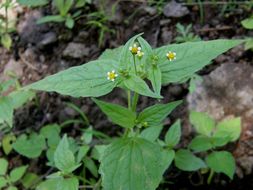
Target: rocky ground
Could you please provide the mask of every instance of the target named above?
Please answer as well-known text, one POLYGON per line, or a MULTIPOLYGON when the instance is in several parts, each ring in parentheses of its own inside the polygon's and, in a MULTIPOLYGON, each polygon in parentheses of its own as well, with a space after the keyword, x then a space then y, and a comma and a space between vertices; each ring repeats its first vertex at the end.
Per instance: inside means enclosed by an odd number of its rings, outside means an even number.
MULTIPOLYGON (((105 49, 117 47, 123 44, 132 36, 138 33, 144 32, 144 36, 151 45, 155 47, 174 42, 177 34, 175 25, 179 22, 184 25, 192 23, 194 33, 204 40, 221 39, 221 38, 232 39, 244 38, 253 35, 252 31, 246 30, 241 26, 240 21, 249 16, 252 10, 243 5, 234 5, 225 9, 224 4, 218 5, 207 4, 202 6, 203 10, 197 4, 191 5, 183 5, 174 2, 156 6, 140 1, 120 1, 116 6, 115 13, 111 13, 114 1, 107 1, 103 8, 108 18, 105 25, 114 31, 106 33, 102 45, 98 46, 99 29, 85 25, 86 17, 79 20, 72 32, 60 25, 52 24, 37 25, 36 20, 52 10, 50 6, 39 9, 27 9, 19 10, 18 15, 17 32, 13 34, 14 44, 12 51, 8 52, 0 46, 0 79, 6 79, 3 73, 14 71, 23 85, 36 81, 46 76, 68 68, 72 66, 76 66, 97 58, 105 49)), ((252 174, 253 162, 253 124, 253 100, 252 96, 253 82, 253 54, 251 50, 245 51, 243 46, 239 46, 220 56, 209 66, 198 73, 205 79, 198 85, 195 93, 189 95, 188 84, 172 85, 163 87, 164 102, 183 99, 184 103, 165 121, 167 127, 178 118, 182 118, 184 125, 182 146, 188 143, 193 133, 187 119, 189 109, 195 109, 199 111, 205 111, 212 115, 215 119, 220 120, 228 117, 243 116, 243 133, 241 138, 232 149, 238 163, 237 176, 233 182, 229 182, 224 176, 217 176, 214 180, 214 184, 207 186, 200 185, 201 181, 197 173, 191 175, 172 170, 166 177, 172 184, 161 185, 161 189, 203 189, 248 189, 253 188, 252 174)), ((76 99, 52 93, 38 93, 38 103, 31 102, 23 108, 16 111, 15 116, 15 126, 14 131, 18 133, 28 128, 36 130, 48 123, 59 123, 78 117, 77 113, 67 107, 63 102, 73 102, 87 114, 95 128, 109 135, 116 135, 119 129, 112 125, 99 110, 90 99, 76 99)), ((125 95, 119 91, 115 91, 104 99, 125 104, 125 95)), ((140 109, 155 103, 148 98, 141 98, 139 105, 140 109)), ((95 1, 95 3, 89 6, 88 12, 101 10, 99 1, 95 1)), ((71 130, 67 129, 69 133, 76 136, 75 124, 71 130)), ((13 161, 19 160, 13 154, 13 161)), ((43 170, 43 168, 37 168, 33 170, 43 170)))

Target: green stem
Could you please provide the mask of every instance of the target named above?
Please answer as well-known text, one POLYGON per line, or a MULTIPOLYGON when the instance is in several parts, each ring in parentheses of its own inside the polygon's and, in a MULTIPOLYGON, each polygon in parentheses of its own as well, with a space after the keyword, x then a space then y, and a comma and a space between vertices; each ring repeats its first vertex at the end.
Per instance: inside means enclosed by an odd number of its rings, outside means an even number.
POLYGON ((128 105, 128 109, 131 110, 131 91, 129 89, 127 92, 128 105))
POLYGON ((139 96, 135 91, 132 103, 132 111, 134 111, 135 113, 137 105, 139 96))
POLYGON ((133 57, 134 63, 135 75, 137 75, 137 69, 135 56, 134 54, 133 57))
POLYGON ((211 168, 210 173, 207 180, 207 181, 208 186, 211 182, 214 174, 214 170, 212 169, 211 168))

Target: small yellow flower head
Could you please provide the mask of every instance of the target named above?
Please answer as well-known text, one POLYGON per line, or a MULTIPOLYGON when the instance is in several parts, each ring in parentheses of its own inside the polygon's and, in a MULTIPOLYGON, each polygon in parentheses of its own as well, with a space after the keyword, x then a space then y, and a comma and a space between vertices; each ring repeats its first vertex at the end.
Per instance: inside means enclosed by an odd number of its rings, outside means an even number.
POLYGON ((169 59, 171 61, 176 59, 176 53, 174 52, 169 51, 166 55, 167 59, 169 59))
POLYGON ((113 71, 107 73, 107 79, 113 82, 114 81, 117 76, 118 78, 118 74, 116 74, 115 70, 111 70, 113 71))
POLYGON ((144 52, 140 51, 137 51, 137 57, 141 59, 144 55, 144 52))
POLYGON ((140 51, 141 51, 141 47, 137 46, 136 42, 135 44, 134 42, 133 46, 130 46, 129 49, 132 54, 137 54, 139 50, 140 51))

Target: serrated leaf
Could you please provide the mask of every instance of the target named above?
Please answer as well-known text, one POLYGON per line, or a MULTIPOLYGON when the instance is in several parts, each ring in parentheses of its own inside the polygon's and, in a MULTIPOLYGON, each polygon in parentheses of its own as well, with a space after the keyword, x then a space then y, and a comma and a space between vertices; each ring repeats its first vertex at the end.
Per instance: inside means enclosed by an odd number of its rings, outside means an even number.
POLYGON ((189 145, 189 149, 190 148, 196 152, 206 151, 213 148, 214 146, 212 142, 212 139, 209 137, 200 135, 198 136, 197 136, 193 139, 189 145))
POLYGON ((71 178, 67 178, 65 179, 61 177, 62 178, 57 177, 59 178, 49 179, 41 183, 36 189, 37 190, 78 190, 79 186, 79 182, 77 178, 73 177, 71 178))
POLYGON ((13 186, 10 186, 6 189, 9 190, 18 190, 17 187, 13 186))
POLYGON ((159 136, 163 128, 163 125, 160 125, 156 126, 152 126, 145 129, 140 133, 140 137, 148 140, 152 142, 153 142, 158 139, 159 136))
POLYGON ((198 133, 203 135, 210 136, 215 127, 215 121, 205 113, 198 112, 192 111, 190 113, 190 121, 191 123, 198 133))
POLYGON ((77 157, 77 161, 78 163, 82 161, 82 160, 86 155, 90 149, 91 148, 87 145, 82 145, 79 149, 77 157))
POLYGON ((240 137, 241 129, 241 119, 239 118, 235 118, 231 119, 222 121, 217 125, 216 130, 214 134, 214 137, 228 137, 230 141, 234 141, 238 139, 240 137))
POLYGON ((126 128, 130 128, 134 127, 135 124, 136 114, 132 111, 126 108, 116 104, 113 104, 105 102, 95 99, 92 100, 99 106, 99 107, 108 117, 112 122, 117 124, 121 126, 126 128))
POLYGON ((34 99, 35 93, 31 91, 27 91, 19 90, 20 91, 15 91, 9 94, 9 96, 12 100, 12 102, 14 109, 16 109, 20 107, 28 101, 32 99, 33 97, 34 99))
POLYGON ((128 89, 138 93, 138 94, 142 94, 140 95, 156 98, 162 98, 162 96, 153 92, 149 87, 144 80, 139 77, 135 75, 129 75, 123 82, 123 83, 128 89))
POLYGON ((214 40, 210 41, 188 42, 180 44, 176 44, 168 45, 155 49, 155 54, 157 54, 159 58, 158 63, 162 73, 162 84, 174 83, 186 81, 190 77, 196 72, 203 68, 205 66, 211 63, 211 60, 233 47, 238 45, 245 41, 242 40, 214 40), (176 59, 171 62, 167 59, 166 54, 168 51, 172 51, 176 53, 176 59))
POLYGON ((178 120, 170 127, 165 136, 165 141, 166 145, 172 148, 178 144, 180 140, 181 134, 181 125, 180 120, 178 120))
POLYGON ((57 148, 54 154, 54 162, 56 167, 63 172, 67 174, 68 174, 75 170, 75 169, 80 166, 76 164, 74 155, 70 148, 70 146, 66 135, 64 135, 64 136, 57 147, 57 148))
POLYGON ((84 160, 84 164, 86 168, 90 171, 93 176, 97 178, 98 176, 98 169, 95 163, 91 158, 87 157, 85 157, 84 160))
POLYGON ((20 135, 22 136, 18 137, 15 143, 13 143, 13 146, 14 150, 20 154, 29 158, 36 158, 40 156, 42 152, 46 147, 44 136, 33 133, 29 138, 25 135, 20 135))
POLYGON ((245 46, 245 50, 253 49, 253 39, 250 39, 246 41, 245 46))
POLYGON ((175 157, 175 166, 184 171, 194 171, 198 170, 202 168, 206 168, 204 161, 197 157, 192 153, 188 150, 184 149, 181 149, 177 151, 175 157))
POLYGON ((163 158, 164 154, 160 146, 141 138, 126 138, 115 141, 107 147, 101 159, 100 172, 102 176, 102 185, 104 190, 134 189, 135 190, 153 190, 157 188, 161 180, 169 160, 164 157, 163 158))
POLYGON ((218 173, 221 173, 219 172, 226 174, 230 179, 234 179, 233 178, 235 171, 235 162, 234 158, 231 153, 230 153, 226 151, 217 151, 213 152, 206 157, 206 162, 208 166, 209 167, 213 170, 218 173))
POLYGON ((118 66, 118 63, 112 60, 97 60, 85 64, 80 66, 73 67, 66 70, 53 75, 49 76, 42 80, 32 84, 27 87, 28 88, 37 90, 41 90, 50 92, 54 91, 64 95, 69 95, 75 97, 98 97, 106 94, 112 91, 114 87, 115 87, 117 83, 117 78, 114 82, 107 80, 107 71, 117 70, 118 66))
POLYGON ((13 169, 10 173, 10 178, 11 182, 15 183, 16 182, 21 179, 23 175, 24 175, 26 171, 28 166, 20 166, 20 167, 13 169))
POLYGON ((120 55, 123 48, 123 46, 118 47, 113 49, 106 49, 99 57, 99 59, 112 59, 116 61, 120 61, 120 56, 118 55, 120 55))
POLYGON ((182 103, 182 101, 177 101, 166 104, 157 104, 149 107, 143 110, 139 115, 137 119, 139 123, 143 122, 147 122, 148 126, 154 126, 158 125, 174 110, 178 105, 182 103))
POLYGON ((6 186, 8 182, 7 178, 6 180, 5 177, 1 177, 0 175, 0 189, 6 186))
POLYGON ((8 167, 8 161, 6 159, 0 158, 0 176, 3 175, 5 175, 7 171, 8 167))

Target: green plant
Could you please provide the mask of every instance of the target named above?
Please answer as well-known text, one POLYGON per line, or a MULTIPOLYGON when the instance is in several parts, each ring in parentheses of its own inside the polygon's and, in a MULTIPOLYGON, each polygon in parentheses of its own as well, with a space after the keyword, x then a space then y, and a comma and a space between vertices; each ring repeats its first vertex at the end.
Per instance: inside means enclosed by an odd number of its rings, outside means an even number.
POLYGON ((119 1, 116 1, 111 8, 110 13, 106 13, 105 8, 105 4, 104 6, 105 1, 103 0, 99 5, 99 9, 96 11, 89 13, 87 16, 88 21, 87 21, 86 25, 90 26, 90 27, 98 29, 99 36, 98 41, 99 48, 100 47, 102 47, 104 42, 104 38, 106 33, 115 33, 115 31, 114 30, 109 28, 108 25, 110 17, 114 17, 113 16, 115 13, 115 9, 119 1))
POLYGON ((4 13, 5 13, 3 17, 0 16, 0 39, 1 43, 6 49, 10 50, 10 49, 12 45, 12 39, 10 34, 16 30, 15 25, 15 21, 9 19, 9 13, 8 13, 11 8, 13 8, 14 4, 15 3, 11 0, 5 0, 4 2, 0 4, 0 10, 3 9, 4 9, 4 13))
POLYGON ((3 130, 6 126, 12 127, 13 125, 13 116, 14 110, 20 107, 35 96, 35 93, 29 90, 21 90, 20 87, 18 80, 15 77, 11 79, 0 83, 0 129, 3 130), (11 88, 12 90, 14 87, 14 91, 10 92, 11 88))
MULTIPOLYGON (((145 96, 161 100, 163 97, 160 93, 162 85, 166 85, 170 83, 181 83, 186 81, 193 76, 194 73, 210 63, 210 61, 222 53, 245 41, 242 40, 220 40, 192 42, 168 45, 154 49, 139 34, 131 38, 125 45, 113 50, 107 50, 96 60, 80 66, 70 68, 32 84, 24 88, 58 93, 75 97, 92 97, 92 99, 107 117, 115 124, 123 128, 124 132, 101 149, 99 159, 100 164, 99 171, 101 175, 103 189, 118 190, 118 189, 153 190, 157 188, 162 179, 164 172, 175 158, 176 165, 189 156, 188 162, 182 168, 190 170, 204 168, 206 164, 187 150, 180 150, 175 153, 173 149, 179 141, 181 132, 179 121, 172 125, 163 140, 159 140, 159 134, 163 127, 163 121, 182 101, 177 101, 165 104, 156 104, 141 110, 137 109, 139 96, 145 96), (116 87, 121 89, 126 92, 126 98, 128 102, 127 107, 102 101, 96 98, 108 94, 116 87)), ((74 185, 70 190, 78 190, 76 179, 71 181, 74 185)), ((80 163, 71 156, 73 168, 80 163)), ((56 162, 65 163, 64 156, 61 161, 56 162)))
MULTIPOLYGON (((241 21, 241 25, 242 24, 244 28, 252 30, 253 28, 253 16, 250 17, 241 21)), ((245 46, 245 50, 252 49, 253 51, 253 38, 250 38, 246 41, 245 46)))
POLYGON ((79 10, 75 11, 72 15, 70 12, 72 7, 78 8, 78 9, 86 5, 84 4, 91 2, 88 0, 79 0, 75 2, 74 0, 54 0, 53 2, 59 13, 58 15, 51 15, 43 17, 36 22, 39 24, 51 22, 62 23, 64 22, 66 27, 70 29, 72 29, 73 28, 75 24, 75 20, 79 17, 82 12, 83 11, 79 10))
POLYGON ((8 161, 2 158, 0 158, 0 188, 7 188, 9 190, 18 190, 16 186, 15 185, 24 175, 27 169, 27 166, 22 166, 15 168, 14 169, 10 171, 9 175, 7 174, 8 166, 9 165, 8 161))
POLYGON ((206 114, 204 113, 192 111, 190 114, 190 121, 194 128, 198 134, 191 142, 188 147, 195 152, 204 152, 208 151, 205 158, 206 163, 206 167, 208 167, 210 171, 210 174, 208 178, 208 183, 210 183, 213 176, 214 172, 226 174, 232 180, 235 172, 235 161, 232 154, 227 151, 221 151, 219 147, 223 147, 230 142, 234 142, 240 137, 241 129, 241 122, 240 118, 235 118, 222 121, 216 124, 214 120, 206 114), (218 148, 220 150, 214 150, 218 148))
POLYGON ((195 35, 191 32, 192 28, 192 24, 187 25, 186 27, 179 23, 177 23, 176 27, 178 35, 175 39, 176 44, 177 43, 188 42, 194 42, 199 41, 201 40, 199 36, 195 35))
POLYGON ((49 2, 49 0, 17 0, 18 3, 23 6, 31 7, 35 7, 44 6, 48 4, 49 2))

